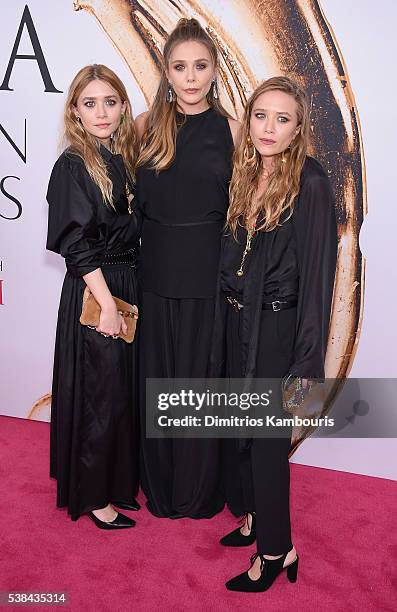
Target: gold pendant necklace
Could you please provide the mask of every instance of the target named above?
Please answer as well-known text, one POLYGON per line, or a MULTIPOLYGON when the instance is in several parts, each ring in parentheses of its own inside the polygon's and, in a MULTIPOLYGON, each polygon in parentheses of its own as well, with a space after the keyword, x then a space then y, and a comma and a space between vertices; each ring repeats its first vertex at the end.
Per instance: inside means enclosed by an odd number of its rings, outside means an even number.
POLYGON ((129 181, 126 181, 125 190, 126 195, 128 204, 128 213, 131 214, 132 214, 132 208, 131 204, 133 199, 134 199, 134 195, 130 189, 128 182, 129 181))
POLYGON ((255 225, 254 223, 254 226, 253 226, 247 230, 247 235, 245 248, 242 257, 241 263, 239 268, 236 272, 236 275, 240 277, 244 274, 243 268, 247 254, 251 250, 251 246, 252 240, 256 232, 255 225))

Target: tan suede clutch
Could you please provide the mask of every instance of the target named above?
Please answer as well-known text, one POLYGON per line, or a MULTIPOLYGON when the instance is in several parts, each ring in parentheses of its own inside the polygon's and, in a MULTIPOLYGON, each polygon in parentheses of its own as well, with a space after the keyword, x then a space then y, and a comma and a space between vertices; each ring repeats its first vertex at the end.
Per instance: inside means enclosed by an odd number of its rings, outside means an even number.
MULTIPOLYGON (((134 339, 138 315, 138 309, 136 305, 132 305, 116 297, 112 296, 116 304, 118 312, 122 315, 127 326, 127 333, 125 336, 122 332, 116 337, 122 339, 128 343, 132 343, 134 339)), ((80 319, 80 324, 95 328, 99 325, 100 315, 101 311, 100 306, 96 300, 88 287, 86 287, 83 296, 83 304, 80 319)))

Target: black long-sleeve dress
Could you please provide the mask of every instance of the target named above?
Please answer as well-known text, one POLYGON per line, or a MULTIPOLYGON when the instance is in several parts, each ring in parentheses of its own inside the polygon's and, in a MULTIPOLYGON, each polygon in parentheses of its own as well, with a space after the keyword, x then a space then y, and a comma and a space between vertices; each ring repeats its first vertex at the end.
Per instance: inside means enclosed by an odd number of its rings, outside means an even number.
POLYGON ((47 248, 62 255, 66 261, 67 272, 64 280, 59 307, 55 349, 52 395, 50 473, 57 481, 57 506, 66 508, 74 521, 82 514, 94 509, 104 507, 111 501, 131 502, 138 489, 138 439, 136 365, 136 343, 128 344, 121 340, 103 336, 79 323, 85 283, 81 276, 100 268, 113 295, 133 304, 138 304, 136 268, 140 230, 139 213, 134 209, 130 215, 126 193, 126 171, 121 155, 114 155, 101 145, 100 151, 106 163, 113 186, 113 199, 114 209, 103 202, 101 193, 90 177, 81 158, 67 150, 58 159, 51 174, 47 197, 49 208, 47 248))
POLYGON ((148 507, 153 514, 160 517, 187 516, 194 518, 210 517, 223 508, 224 502, 220 479, 219 440, 190 439, 150 439, 145 437, 145 378, 204 378, 207 374, 213 327, 214 307, 221 234, 228 205, 228 184, 230 180, 233 142, 228 120, 211 108, 196 115, 178 115, 179 127, 176 144, 176 156, 170 168, 157 174, 147 164, 137 171, 138 200, 143 213, 141 265, 142 298, 141 339, 139 363, 142 394, 141 404, 143 433, 142 440, 141 467, 142 487, 148 499, 148 507))
MULTIPOLYGON (((237 275, 245 245, 247 232, 243 227, 238 227, 238 243, 232 236, 230 230, 226 231, 222 241, 211 366, 211 375, 253 378, 280 378, 288 373, 304 378, 323 378, 325 355, 335 274, 337 247, 337 232, 334 199, 329 180, 322 167, 315 159, 307 157, 301 176, 301 186, 291 218, 271 232, 258 232, 252 242, 252 248, 245 260, 243 277, 237 275), (275 312, 262 309, 262 305, 276 300, 298 301, 295 308, 275 312), (237 317, 224 295, 234 296, 243 306, 237 317)), ((228 506, 237 516, 248 510, 242 496, 242 486, 239 476, 240 457, 238 453, 244 446, 241 441, 224 441, 224 466, 223 475, 228 506)), ((258 444, 270 446, 269 440, 254 440, 258 444)), ((287 461, 288 447, 282 458, 287 461)))

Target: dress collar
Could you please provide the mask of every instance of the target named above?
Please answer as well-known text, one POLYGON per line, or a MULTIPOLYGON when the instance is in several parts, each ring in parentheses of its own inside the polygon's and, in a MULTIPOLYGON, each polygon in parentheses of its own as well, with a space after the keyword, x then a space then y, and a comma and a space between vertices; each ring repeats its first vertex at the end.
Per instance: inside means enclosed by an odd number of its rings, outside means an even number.
POLYGON ((193 114, 189 114, 181 112, 177 110, 176 109, 176 114, 178 118, 181 118, 189 121, 193 121, 201 118, 211 113, 214 109, 211 106, 207 109, 199 113, 193 114))
POLYGON ((102 156, 106 161, 110 161, 114 156, 114 154, 106 147, 101 143, 99 143, 99 150, 102 156))

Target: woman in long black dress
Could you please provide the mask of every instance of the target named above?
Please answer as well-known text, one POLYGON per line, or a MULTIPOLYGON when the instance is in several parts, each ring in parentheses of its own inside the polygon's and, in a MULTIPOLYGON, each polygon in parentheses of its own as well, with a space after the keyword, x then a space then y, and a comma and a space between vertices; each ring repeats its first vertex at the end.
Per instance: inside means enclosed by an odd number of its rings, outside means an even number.
MULTIPOLYGON (((227 231, 223 239, 216 313, 212 373, 236 377, 280 379, 288 374, 300 378, 304 388, 311 379, 324 378, 324 362, 336 264, 337 238, 334 201, 328 178, 320 164, 307 154, 310 124, 308 103, 302 89, 287 77, 273 77, 259 86, 247 103, 239 142, 235 153, 227 231), (226 353, 222 350, 226 339, 226 353)), ((246 515, 244 525, 220 539, 224 546, 247 546, 257 542, 257 552, 251 559, 251 569, 227 582, 227 589, 239 591, 265 591, 285 567, 290 581, 296 581, 298 557, 291 540, 289 500, 289 460, 291 428, 287 423, 279 433, 270 437, 229 442, 225 480, 228 502, 232 509, 241 509, 246 515)), ((277 418, 290 416, 282 410, 278 387, 271 403, 273 413, 277 418)))
POLYGON ((104 529, 116 529, 135 526, 133 519, 116 512, 112 505, 127 509, 140 509, 134 497, 138 489, 138 440, 135 343, 129 344, 117 336, 126 332, 126 324, 116 308, 112 295, 132 304, 137 304, 137 284, 135 268, 140 230, 139 217, 133 207, 132 192, 137 143, 130 102, 123 84, 111 70, 101 65, 83 67, 71 84, 65 108, 65 134, 69 145, 56 162, 51 175, 48 191, 49 214, 47 248, 64 256, 67 268, 59 308, 54 363, 51 426, 51 476, 57 479, 57 507, 67 507, 73 521, 86 512, 97 526, 104 529), (83 294, 87 285, 101 307, 100 323, 96 330, 79 324, 83 294))
POLYGON ((148 439, 145 435, 145 404, 144 391, 146 378, 206 377, 211 342, 220 238, 228 205, 228 184, 230 179, 233 138, 239 124, 229 117, 219 102, 216 78, 218 63, 217 50, 212 40, 194 19, 182 19, 167 40, 164 49, 164 68, 156 97, 150 111, 137 118, 137 126, 144 138, 137 174, 138 199, 143 215, 141 265, 142 303, 140 363, 142 392, 142 418, 143 432, 141 460, 142 487, 147 497, 149 510, 158 517, 210 517, 223 508, 224 498, 220 485, 219 444, 218 440, 166 439, 148 439))

